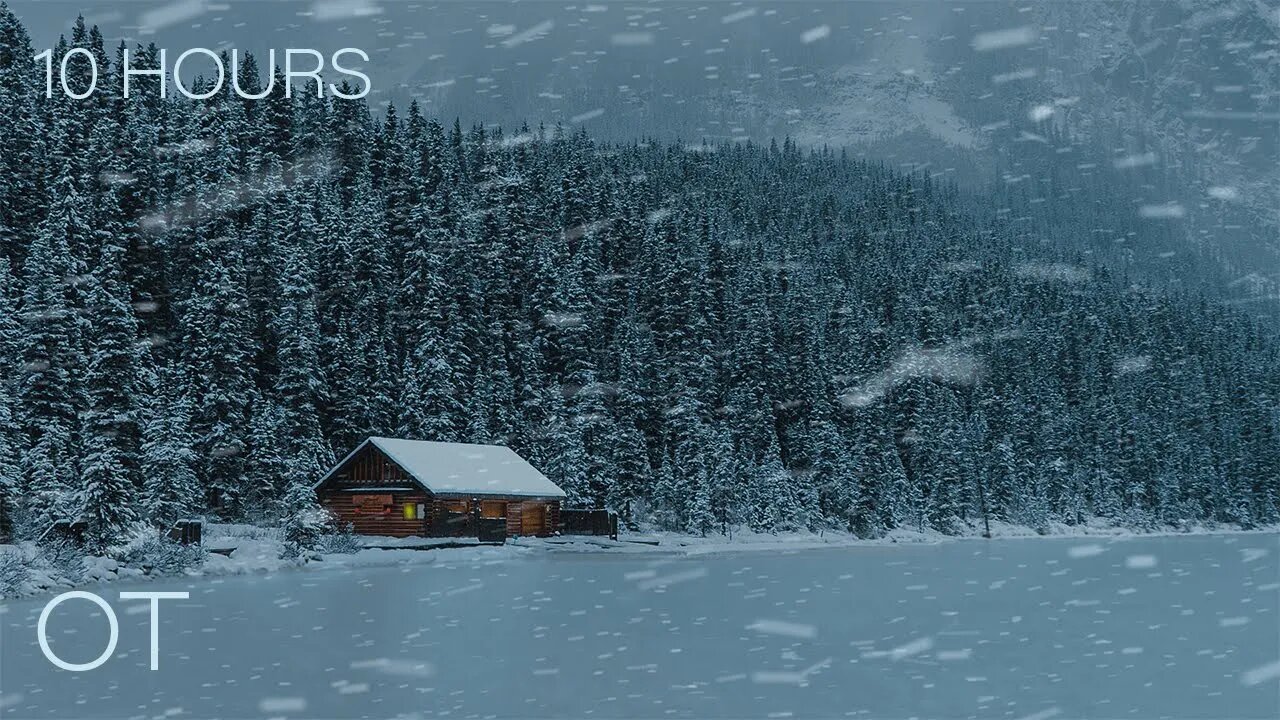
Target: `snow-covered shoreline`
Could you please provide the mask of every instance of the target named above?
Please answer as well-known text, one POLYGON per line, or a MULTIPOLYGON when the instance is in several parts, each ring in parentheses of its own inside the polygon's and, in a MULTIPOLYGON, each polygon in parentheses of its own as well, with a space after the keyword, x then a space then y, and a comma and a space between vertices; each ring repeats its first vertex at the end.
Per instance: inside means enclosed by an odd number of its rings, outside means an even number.
MULTIPOLYGON (((690 556, 725 553, 786 552, 825 549, 937 544, 981 540, 1059 540, 1075 538, 1122 540, 1143 537, 1177 537, 1191 535, 1272 535, 1280 533, 1280 525, 1246 529, 1227 525, 1137 530, 1097 520, 1079 525, 1051 526, 1051 532, 1041 534, 1027 527, 993 521, 990 538, 983 537, 980 527, 962 535, 949 535, 931 530, 924 532, 899 528, 879 538, 861 538, 844 532, 796 532, 772 534, 737 531, 729 536, 715 534, 706 536, 660 531, 621 534, 619 540, 589 536, 559 536, 548 538, 513 538, 504 545, 479 544, 459 546, 459 539, 362 537, 363 548, 353 553, 312 553, 302 560, 281 558, 282 545, 271 529, 244 525, 212 526, 203 563, 180 574, 153 574, 108 557, 86 556, 82 578, 74 581, 48 567, 29 567, 29 578, 18 587, 0 594, 0 599, 15 599, 120 581, 169 580, 184 577, 195 579, 301 571, 346 569, 445 562, 486 564, 509 561, 539 553, 576 552, 580 553, 677 555, 690 556)), ((0 545, 0 552, 31 552, 31 546, 0 545)))
POLYGON ((934 544, 969 541, 1091 538, 1120 540, 1138 537, 1177 537, 1191 535, 1243 535, 1280 533, 1280 526, 1268 526, 1250 529, 1224 524, 1210 526, 1196 525, 1183 529, 1168 527, 1140 530, 1096 520, 1078 525, 1052 524, 1049 532, 1039 533, 1029 527, 995 521, 991 522, 991 538, 983 537, 981 526, 971 526, 964 534, 950 535, 930 529, 922 531, 899 528, 879 538, 862 538, 840 531, 819 533, 805 532, 777 533, 734 532, 731 536, 717 535, 700 536, 680 533, 657 531, 621 535, 618 541, 588 536, 565 536, 548 539, 517 539, 512 543, 561 551, 612 551, 632 553, 654 552, 693 555, 727 552, 793 551, 830 548, 934 544))
MULTIPOLYGON (((171 580, 184 577, 195 579, 244 575, 268 575, 280 572, 389 566, 408 564, 429 564, 440 560, 438 552, 427 552, 433 544, 419 545, 391 538, 363 538, 365 547, 353 552, 312 552, 301 558, 282 558, 283 544, 269 528, 255 528, 241 535, 248 526, 213 526, 204 548, 205 552, 201 563, 180 573, 152 573, 110 557, 84 556, 82 575, 79 579, 71 579, 63 572, 44 564, 28 565, 29 578, 16 588, 0 589, 0 599, 28 597, 119 581, 171 580), (386 547, 387 541, 404 547, 386 547), (222 534, 231 527, 236 534, 222 534)), ((485 564, 510 559, 532 552, 528 547, 477 545, 469 547, 449 546, 449 561, 485 564)), ((20 552, 32 558, 35 548, 29 542, 21 545, 0 545, 0 553, 20 552)))

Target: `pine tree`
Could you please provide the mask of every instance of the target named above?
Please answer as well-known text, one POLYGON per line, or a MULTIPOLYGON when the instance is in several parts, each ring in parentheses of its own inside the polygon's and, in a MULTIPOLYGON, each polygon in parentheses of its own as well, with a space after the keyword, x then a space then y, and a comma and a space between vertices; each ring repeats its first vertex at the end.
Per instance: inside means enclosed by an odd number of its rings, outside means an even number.
POLYGON ((417 344, 408 358, 402 374, 402 389, 398 404, 400 411, 397 432, 401 437, 440 441, 453 441, 458 438, 457 423, 461 413, 453 372, 448 363, 447 354, 435 325, 427 322, 421 332, 417 344))
POLYGON ((70 432, 60 425, 49 425, 39 436, 35 444, 27 448, 21 457, 22 467, 29 469, 24 474, 14 518, 15 533, 23 539, 39 539, 45 536, 55 522, 72 519, 79 508, 72 491, 78 478, 76 464, 77 458, 70 432))
POLYGON ((196 468, 198 463, 190 431, 192 404, 188 391, 172 370, 158 374, 149 372, 150 400, 141 449, 141 472, 143 479, 143 504, 147 521, 157 529, 168 530, 178 520, 197 515, 204 505, 196 468))
POLYGON ((688 503, 688 518, 686 527, 688 531, 696 533, 704 537, 717 527, 717 519, 713 508, 714 496, 714 489, 708 472, 704 469, 695 480, 691 497, 688 503))
POLYGON ((0 379, 0 538, 8 541, 13 529, 13 516, 17 490, 20 482, 19 451, 21 444, 20 428, 14 416, 14 377, 18 375, 20 366, 21 340, 21 328, 17 315, 17 306, 13 292, 14 280, 7 257, 0 257, 0 374, 6 379, 0 379))
POLYGON ((87 538, 89 547, 100 552, 123 539, 138 516, 134 503, 137 480, 139 431, 135 404, 138 396, 136 330, 128 289, 121 282, 121 260, 124 248, 111 244, 110 237, 101 249, 100 263, 88 295, 90 330, 90 352, 84 380, 89 406, 82 420, 83 457, 80 471, 81 481, 78 501, 81 517, 88 523, 87 538))
POLYGON ((82 435, 84 444, 80 486, 77 501, 80 516, 87 524, 86 547, 100 555, 124 538, 138 517, 134 503, 135 491, 113 437, 104 433, 87 421, 82 435))
POLYGON ((43 223, 24 264, 22 300, 20 306, 23 334, 22 358, 24 375, 18 382, 18 398, 28 444, 37 442, 45 426, 58 425, 69 436, 76 425, 78 409, 83 401, 79 375, 83 370, 82 335, 72 286, 77 280, 79 263, 72 254, 71 246, 89 233, 79 210, 79 196, 65 168, 55 187, 57 203, 43 223))
POLYGON ((21 353, 22 366, 15 389, 21 432, 21 464, 30 470, 25 476, 25 486, 20 488, 19 533, 31 537, 42 535, 55 521, 68 518, 76 509, 72 491, 77 485, 77 449, 73 439, 80 430, 78 414, 84 403, 80 374, 84 367, 81 325, 77 318, 71 279, 77 277, 79 264, 72 254, 71 245, 89 232, 78 211, 79 198, 66 166, 55 184, 56 204, 42 223, 24 262, 23 294, 20 306, 23 339, 21 353))
POLYGON ((43 93, 38 86, 39 77, 29 36, 16 17, 4 3, 0 3, 0 147, 5 149, 0 155, 0 254, 16 264, 20 263, 35 237, 38 225, 47 208, 42 177, 50 168, 46 158, 47 127, 39 109, 43 93))
POLYGON ((286 467, 284 476, 317 479, 333 463, 333 454, 321 433, 320 408, 326 403, 328 391, 321 371, 319 352, 316 341, 319 331, 315 294, 314 271, 308 260, 315 235, 311 213, 304 209, 296 209, 295 232, 286 237, 278 309, 271 322, 279 341, 277 352, 280 370, 273 390, 282 410, 280 428, 286 467))
POLYGON ((758 466, 752 474, 747 487, 746 503, 748 515, 748 525, 757 532, 772 532, 782 529, 794 529, 798 524, 795 519, 799 513, 799 508, 788 486, 789 476, 779 460, 775 458, 762 466, 758 466))
POLYGON ((297 557, 317 548, 322 538, 331 527, 332 522, 330 514, 317 503, 315 493, 310 483, 295 480, 290 482, 283 501, 286 511, 282 527, 283 551, 285 557, 297 557))
MULTIPOLYGON (((582 437, 578 425, 564 417, 561 402, 556 398, 547 402, 547 407, 551 408, 550 425, 544 431, 545 438, 549 445, 544 471, 549 478, 565 491, 567 497, 565 502, 568 507, 590 507, 591 501, 587 484, 587 459, 582 437)), ((544 392, 558 394, 558 389, 553 388, 544 392)))
POLYGON ((109 242, 101 247, 99 263, 88 294, 88 309, 90 326, 89 353, 84 382, 89 404, 87 415, 90 431, 115 448, 112 457, 121 464, 119 471, 130 485, 138 485, 138 448, 140 440, 138 401, 141 396, 137 328, 130 291, 124 283, 122 262, 125 249, 109 242))
POLYGON ((236 517, 243 509, 242 479, 247 448, 246 429, 255 390, 249 359, 256 354, 242 265, 243 251, 240 237, 224 216, 233 199, 222 189, 207 188, 200 193, 202 214, 194 239, 195 280, 182 308, 183 335, 181 347, 194 389, 192 429, 197 454, 201 461, 198 472, 210 504, 226 517, 236 517))
POLYGON ((687 476, 677 472, 673 462, 668 459, 662 463, 657 473, 653 494, 655 518, 659 525, 669 530, 680 531, 687 527, 687 504, 690 499, 690 488, 687 482, 687 476))
POLYGON ((10 392, 7 383, 0 383, 0 541, 9 542, 13 528, 13 519, 16 494, 20 482, 21 472, 18 462, 17 433, 12 413, 10 392))
POLYGON ((285 481, 290 463, 290 456, 284 411, 277 402, 268 397, 258 396, 251 410, 247 433, 248 449, 240 491, 244 498, 248 513, 252 514, 252 520, 258 521, 276 517, 279 513, 282 497, 287 487, 285 481))
POLYGON ((365 169, 356 176, 352 200, 344 221, 349 236, 351 284, 353 295, 346 326, 341 328, 342 352, 352 358, 346 374, 333 389, 341 403, 338 413, 350 427, 349 443, 370 435, 386 434, 394 424, 394 414, 390 405, 394 386, 391 345, 388 335, 390 320, 388 313, 392 274, 388 265, 389 252, 383 208, 365 169))
POLYGON ((734 456, 732 444, 727 429, 720 427, 709 430, 706 482, 708 496, 707 503, 711 513, 713 523, 722 534, 728 535, 731 529, 743 521, 743 513, 741 503, 742 485, 738 464, 734 456))

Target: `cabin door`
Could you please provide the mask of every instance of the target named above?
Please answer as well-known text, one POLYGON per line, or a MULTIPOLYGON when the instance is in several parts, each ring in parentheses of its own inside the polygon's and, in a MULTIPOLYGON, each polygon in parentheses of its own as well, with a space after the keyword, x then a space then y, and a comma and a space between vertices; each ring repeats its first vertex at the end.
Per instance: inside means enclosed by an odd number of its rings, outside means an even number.
POLYGON ((539 503, 524 503, 522 509, 522 534, 529 536, 540 535, 544 533, 546 528, 546 508, 545 504, 539 503))

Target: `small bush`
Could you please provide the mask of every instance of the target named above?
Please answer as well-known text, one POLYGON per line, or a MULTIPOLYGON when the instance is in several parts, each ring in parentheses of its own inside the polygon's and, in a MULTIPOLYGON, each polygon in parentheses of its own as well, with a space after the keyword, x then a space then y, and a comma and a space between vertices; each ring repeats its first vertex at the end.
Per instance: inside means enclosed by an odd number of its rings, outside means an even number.
POLYGON ((255 540, 279 541, 281 536, 281 528, 268 526, 261 526, 239 523, 205 523, 204 528, 204 538, 241 538, 255 540))
POLYGON ((34 560, 37 564, 50 570, 54 576, 74 584, 84 579, 85 566, 84 561, 88 554, 87 550, 81 545, 73 541, 63 540, 42 544, 39 549, 39 556, 34 560))
POLYGON ((329 554, 354 554, 363 548, 363 544, 359 536, 353 532, 352 527, 349 523, 344 527, 339 528, 330 534, 325 535, 320 538, 316 548, 319 552, 329 554))
POLYGON ((125 547, 119 559, 124 565, 140 568, 153 575, 177 575, 203 564, 207 552, 198 546, 179 544, 154 531, 150 531, 137 537, 125 547))
POLYGON ((0 596, 6 596, 16 594, 30 577, 30 569, 33 559, 22 549, 16 546, 0 549, 0 596))

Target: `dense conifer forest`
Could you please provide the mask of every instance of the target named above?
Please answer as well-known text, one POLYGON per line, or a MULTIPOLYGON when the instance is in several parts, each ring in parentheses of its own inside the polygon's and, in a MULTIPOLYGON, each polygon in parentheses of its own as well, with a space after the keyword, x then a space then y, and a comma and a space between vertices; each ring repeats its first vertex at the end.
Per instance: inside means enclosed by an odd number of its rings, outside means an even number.
MULTIPOLYGON (((1197 520, 1257 525, 1280 517, 1280 359, 1269 331, 1210 293, 1135 276, 1061 230, 1112 225, 1132 235, 1147 227, 1107 203, 1109 187, 1024 186, 1016 201, 793 143, 674 146, 650 141, 608 146, 562 127, 492 128, 433 120, 416 105, 383 108, 276 89, 266 100, 159 98, 152 79, 133 79, 132 98, 119 98, 118 54, 81 21, 65 42, 97 55, 104 88, 87 100, 46 99, 32 47, 17 19, 0 5, 0 488, 0 509, 16 536, 33 537, 58 518, 83 517, 98 545, 113 543, 136 521, 165 525, 188 514, 266 522, 290 510, 331 463, 369 435, 510 445, 566 490, 575 505, 615 508, 627 520, 705 534, 741 524, 759 530, 837 527, 871 537, 900 526, 955 532, 984 515, 1041 528, 1103 516, 1138 528, 1197 520), (1039 191, 1053 194, 1033 224, 1007 208, 1028 205, 1039 191)), ((265 87, 267 69, 244 63, 241 87, 265 87)))

